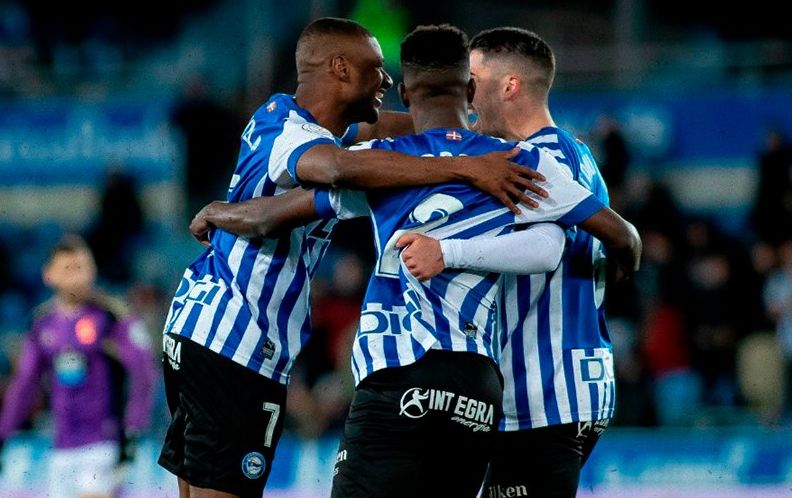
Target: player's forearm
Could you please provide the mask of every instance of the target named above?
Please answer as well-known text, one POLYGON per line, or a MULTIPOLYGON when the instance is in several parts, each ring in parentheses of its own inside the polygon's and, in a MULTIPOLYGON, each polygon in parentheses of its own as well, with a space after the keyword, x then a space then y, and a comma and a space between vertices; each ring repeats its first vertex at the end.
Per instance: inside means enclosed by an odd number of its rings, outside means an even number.
POLYGON ((440 240, 445 267, 502 273, 525 274, 545 273, 555 270, 560 262, 565 244, 565 235, 563 229, 555 224, 544 223, 529 227, 525 230, 495 237, 482 237, 466 240, 454 239, 440 240))
POLYGON ((207 206, 205 213, 206 220, 212 225, 225 231, 247 238, 264 237, 270 237, 284 230, 304 225, 319 218, 314 207, 313 192, 302 189, 295 189, 284 194, 273 197, 260 197, 237 203, 228 203, 216 201, 207 206))
POLYGON ((251 200, 239 203, 229 203, 218 201, 214 201, 205 208, 203 215, 207 222, 216 227, 223 230, 240 236, 249 238, 258 236, 262 228, 262 224, 260 219, 263 215, 261 208, 257 203, 258 199, 251 200))
POLYGON ((421 158, 390 151, 374 150, 346 151, 339 149, 333 169, 327 173, 333 175, 325 178, 331 186, 364 189, 399 187, 406 187, 466 180, 470 178, 465 167, 465 158, 421 158))
POLYGON ((38 393, 37 387, 40 376, 37 368, 32 365, 26 363, 24 352, 20 360, 20 367, 7 389, 4 397, 0 414, 0 439, 7 439, 12 433, 18 429, 30 413, 38 393))
POLYGON ((642 249, 642 243, 636 228, 617 213, 609 208, 604 208, 580 224, 580 227, 598 238, 607 249, 608 257, 613 259, 628 275, 638 270, 640 266, 640 260, 642 249))
POLYGON ((129 432, 138 432, 148 427, 150 423, 154 398, 154 386, 157 381, 157 373, 152 352, 148 346, 139 344, 133 338, 138 334, 146 334, 142 321, 130 318, 118 324, 115 329, 115 340, 108 345, 117 349, 118 358, 128 374, 128 387, 127 400, 124 419, 124 427, 129 432))

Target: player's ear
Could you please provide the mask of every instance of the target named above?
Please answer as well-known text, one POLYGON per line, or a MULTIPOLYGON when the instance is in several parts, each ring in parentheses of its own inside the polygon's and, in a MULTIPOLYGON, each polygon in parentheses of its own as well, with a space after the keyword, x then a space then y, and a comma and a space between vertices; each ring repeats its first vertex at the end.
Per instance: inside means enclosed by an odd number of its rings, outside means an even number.
POLYGON ((348 60, 342 55, 335 55, 331 60, 331 72, 340 80, 345 81, 349 81, 350 79, 351 68, 348 60))
POLYGON ((467 89, 467 101, 468 103, 472 103, 475 95, 476 89, 476 84, 474 79, 470 78, 468 82, 467 89))
POLYGON ((406 87, 402 81, 398 85, 398 91, 400 99, 405 108, 409 108, 410 107, 409 96, 408 96, 406 87))
POLYGON ((41 276, 42 274, 42 280, 47 287, 51 287, 53 283, 53 273, 50 264, 46 264, 42 269, 41 276))
POLYGON ((503 92, 503 98, 506 100, 510 100, 514 98, 518 95, 520 91, 521 83, 520 79, 515 75, 509 75, 504 79, 503 92))

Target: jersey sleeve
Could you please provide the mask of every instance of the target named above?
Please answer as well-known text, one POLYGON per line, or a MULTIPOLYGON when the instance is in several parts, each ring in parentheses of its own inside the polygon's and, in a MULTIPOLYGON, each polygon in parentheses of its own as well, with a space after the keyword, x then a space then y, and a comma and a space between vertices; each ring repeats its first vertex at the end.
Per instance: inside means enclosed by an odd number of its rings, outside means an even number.
MULTIPOLYGON (((324 219, 338 219, 342 220, 368 216, 371 212, 366 193, 362 191, 346 189, 338 189, 316 188, 314 196, 315 208, 320 216, 324 219)), ((364 142, 358 143, 348 148, 352 151, 373 149, 378 147, 379 140, 371 140, 364 142)))
POLYGON ((519 224, 543 222, 549 221, 556 222, 565 227, 570 227, 582 222, 606 206, 591 192, 574 180, 569 168, 560 163, 549 154, 534 146, 522 141, 519 145, 523 150, 522 154, 527 153, 532 156, 531 160, 536 166, 536 170, 545 176, 546 181, 540 184, 549 194, 549 198, 537 198, 539 208, 521 207, 522 214, 516 217, 515 222, 519 224))
POLYGON ((546 273, 557 268, 563 254, 566 239, 564 230, 558 225, 553 223, 539 223, 522 230, 494 237, 482 236, 469 239, 441 239, 440 244, 444 262, 446 267, 452 268, 501 273, 525 274, 546 273))
POLYGON ((330 131, 318 125, 291 116, 284 121, 283 130, 274 140, 268 162, 268 172, 270 179, 278 185, 290 187, 299 183, 296 173, 296 166, 301 156, 313 146, 324 144, 337 145, 336 139, 330 131))
POLYGON ((314 199, 315 208, 320 216, 324 219, 331 219, 336 218, 342 220, 368 216, 370 212, 370 208, 365 191, 342 189, 329 189, 319 188, 315 190, 314 199))
POLYGON ((341 138, 341 145, 347 147, 356 143, 357 136, 359 132, 359 123, 352 123, 347 129, 341 138))

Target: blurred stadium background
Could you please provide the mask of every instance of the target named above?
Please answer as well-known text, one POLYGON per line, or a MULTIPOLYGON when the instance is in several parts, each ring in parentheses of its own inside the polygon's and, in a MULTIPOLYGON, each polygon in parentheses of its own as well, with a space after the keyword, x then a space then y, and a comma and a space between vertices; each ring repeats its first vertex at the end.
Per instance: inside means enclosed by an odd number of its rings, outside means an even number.
MULTIPOLYGON (((295 89, 293 46, 303 25, 324 14, 355 18, 380 38, 389 68, 398 81, 398 42, 415 24, 451 22, 473 34, 489 26, 514 25, 535 30, 552 44, 560 66, 550 106, 559 125, 573 130, 596 151, 616 208, 639 227, 644 241, 644 268, 634 281, 609 287, 607 303, 617 365, 618 403, 616 419, 584 469, 581 496, 682 497, 792 496, 792 144, 785 137, 792 136, 792 29, 777 3, 763 0, 706 8, 679 0, 498 1, 292 0, 116 1, 99 8, 76 2, 0 0, 0 392, 5 388, 33 307, 48 297, 39 270, 50 247, 65 231, 85 234, 97 256, 103 288, 126 298, 146 320, 157 342, 166 306, 184 267, 202 250, 185 228, 193 213, 208 200, 223 197, 236 159, 239 136, 249 116, 270 93, 295 89)), ((352 389, 347 354, 372 256, 366 222, 343 226, 315 284, 314 338, 300 360, 290 388, 287 426, 268 496, 326 496, 339 430, 352 389)), ((35 417, 4 449, 0 496, 40 496, 49 444, 45 396, 35 417)), ((175 481, 154 463, 168 418, 161 394, 154 423, 128 475, 125 497, 176 496, 175 481)), ((388 107, 398 109, 395 92, 390 92, 388 107)))

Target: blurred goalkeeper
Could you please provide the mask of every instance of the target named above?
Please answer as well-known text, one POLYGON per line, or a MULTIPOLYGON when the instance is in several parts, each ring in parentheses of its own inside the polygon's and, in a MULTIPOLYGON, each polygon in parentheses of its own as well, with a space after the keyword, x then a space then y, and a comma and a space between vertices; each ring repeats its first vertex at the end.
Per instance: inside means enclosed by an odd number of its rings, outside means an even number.
POLYGON ((67 236, 56 245, 43 269, 43 280, 54 292, 54 297, 35 311, 31 330, 24 342, 14 375, 0 411, 0 450, 5 441, 29 416, 35 402, 39 385, 45 377, 50 383, 51 407, 54 426, 54 444, 49 475, 48 497, 98 498, 115 496, 117 464, 128 457, 129 443, 149 422, 152 400, 152 387, 156 374, 149 340, 141 321, 125 314, 118 304, 98 293, 95 287, 96 268, 93 256, 83 240, 76 236, 67 236))

